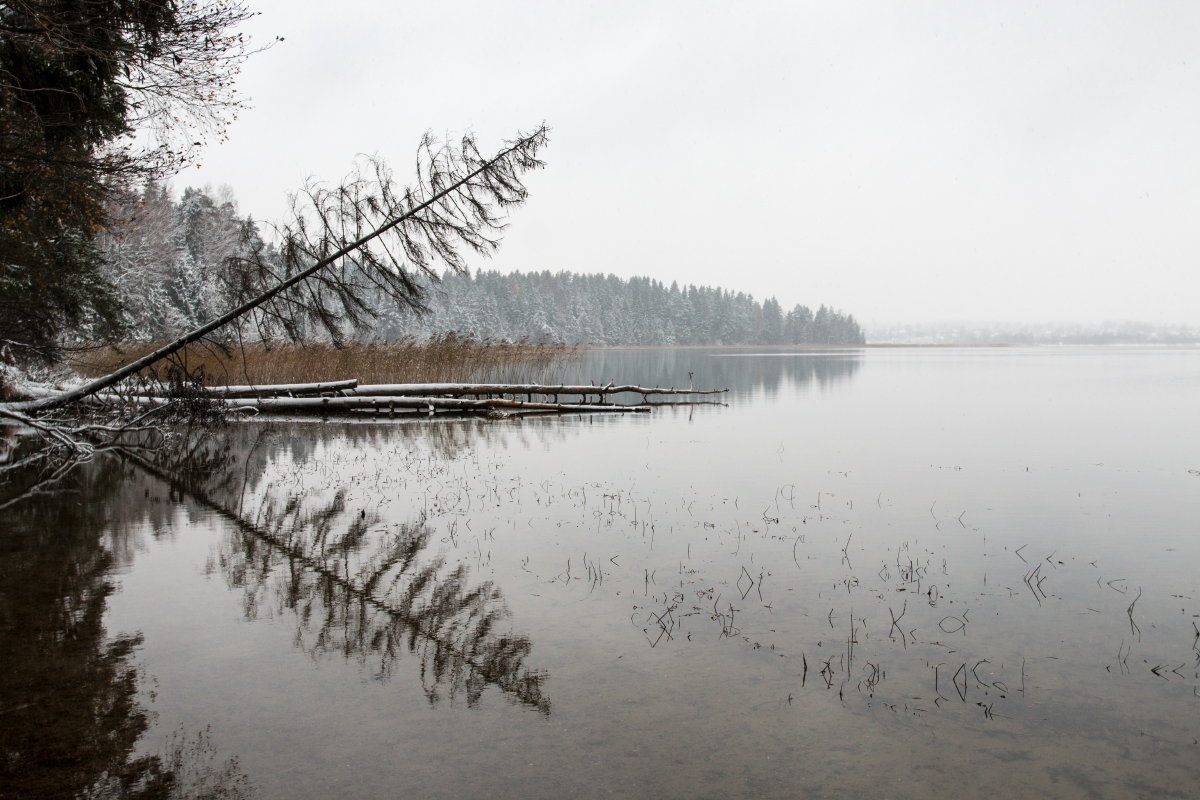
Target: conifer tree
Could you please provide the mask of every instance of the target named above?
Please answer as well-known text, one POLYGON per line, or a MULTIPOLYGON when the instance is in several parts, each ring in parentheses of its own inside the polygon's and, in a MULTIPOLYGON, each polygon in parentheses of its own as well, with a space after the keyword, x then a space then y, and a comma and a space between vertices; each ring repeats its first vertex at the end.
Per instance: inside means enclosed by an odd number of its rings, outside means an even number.
POLYGON ((56 356, 62 335, 90 323, 89 336, 115 332, 120 323, 120 299, 103 276, 96 236, 105 223, 105 211, 114 194, 136 182, 169 174, 191 158, 206 136, 219 135, 240 105, 232 83, 248 51, 246 41, 233 29, 250 15, 237 0, 6 0, 0 6, 0 223, 0 345, 17 355, 48 360, 56 356), (133 133, 151 131, 153 145, 140 147, 133 133))

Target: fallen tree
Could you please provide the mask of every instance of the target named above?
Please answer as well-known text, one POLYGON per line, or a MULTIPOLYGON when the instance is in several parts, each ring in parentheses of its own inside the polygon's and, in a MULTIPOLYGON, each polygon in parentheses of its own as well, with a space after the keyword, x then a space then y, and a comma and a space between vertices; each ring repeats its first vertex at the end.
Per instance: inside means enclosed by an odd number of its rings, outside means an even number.
MULTIPOLYGON (((380 384, 361 384, 355 379, 314 383, 214 386, 202 388, 203 392, 222 398, 295 396, 321 394, 367 397, 418 397, 422 396, 459 397, 473 396, 477 398, 510 395, 543 396, 578 395, 585 398, 592 395, 603 396, 626 393, 640 395, 644 397, 662 395, 710 395, 724 393, 727 389, 698 390, 642 386, 610 383, 603 385, 588 384, 444 383, 380 384)), ((162 397, 172 396, 166 390, 153 390, 141 393, 145 396, 162 397)))
MULTIPOLYGON (((379 413, 412 410, 431 413, 437 411, 540 411, 602 413, 634 413, 651 411, 648 405, 568 403, 527 401, 498 397, 475 399, 429 396, 423 397, 337 396, 225 398, 213 400, 219 407, 231 410, 253 410, 277 413, 296 412, 372 411, 379 413)), ((171 403, 172 398, 153 396, 128 396, 98 393, 90 396, 87 400, 106 405, 130 404, 143 407, 155 407, 171 403)))
MULTIPOLYGON (((243 341, 248 330, 264 340, 281 337, 299 341, 316 330, 337 345, 347 329, 363 331, 375 313, 369 302, 381 294, 413 309, 423 309, 417 274, 435 279, 439 265, 458 272, 466 269, 462 246, 486 255, 498 248, 507 208, 523 203, 528 194, 521 175, 543 165, 536 155, 548 140, 548 129, 543 125, 511 142, 489 159, 481 155, 472 136, 464 135, 457 149, 438 144, 427 134, 418 149, 416 186, 407 189, 395 186, 386 167, 376 160, 333 189, 309 183, 294 206, 295 219, 280 231, 281 243, 274 249, 259 242, 249 255, 230 263, 232 309, 167 344, 103 376, 62 391, 38 391, 18 385, 15 391, 33 399, 0 402, 0 423, 14 423, 43 441, 31 454, 0 461, 0 480, 35 469, 33 483, 3 502, 8 505, 51 487, 76 464, 117 446, 150 415, 176 414, 185 419, 203 419, 218 406, 200 394, 194 378, 176 354, 190 344, 201 341, 224 347, 210 336, 227 325, 231 330, 228 341, 243 341), (149 410, 131 415, 125 403, 97 414, 64 409, 108 394, 153 372, 152 367, 171 358, 166 372, 188 395, 151 402, 149 410)), ((6 436, 0 446, 6 452, 18 446, 6 436)), ((167 428, 152 430, 165 441, 167 428)))
POLYGON ((283 277, 224 314, 148 354, 108 374, 51 396, 0 405, 12 412, 36 412, 57 408, 100 393, 234 322, 255 314, 258 332, 279 331, 298 339, 309 324, 321 326, 336 341, 346 325, 363 328, 371 312, 363 295, 367 289, 380 289, 400 303, 419 308, 421 288, 393 253, 402 253, 411 267, 429 277, 437 277, 433 267, 440 263, 460 272, 467 266, 457 249, 463 245, 482 254, 498 248, 506 208, 522 203, 528 195, 520 175, 544 164, 536 156, 549 139, 544 123, 531 133, 520 135, 492 158, 482 158, 471 135, 464 136, 458 150, 437 146, 428 134, 419 148, 417 187, 401 189, 394 186, 385 167, 373 161, 374 179, 355 177, 333 191, 312 185, 306 191, 314 221, 297 208, 295 222, 285 229, 278 260, 260 250, 242 264, 246 287, 257 287, 262 279, 283 277), (393 245, 380 241, 381 254, 370 247, 387 234, 393 245))
POLYGON ((706 390, 646 387, 610 383, 602 386, 594 385, 485 384, 385 384, 359 385, 353 391, 356 395, 377 396, 393 396, 440 395, 450 397, 471 395, 479 397, 510 394, 515 395, 537 395, 556 396, 560 395, 601 396, 625 393, 640 394, 644 398, 653 395, 707 395, 723 393, 728 389, 706 390))
MULTIPOLYGON (((308 383, 261 385, 236 385, 203 387, 203 393, 228 398, 274 396, 298 396, 353 391, 358 385, 358 379, 308 383)), ((149 396, 168 396, 165 392, 157 389, 144 393, 149 396)))
MULTIPOLYGON (((608 384, 604 385, 480 384, 413 384, 361 385, 354 379, 318 383, 207 387, 201 390, 201 396, 219 409, 264 411, 268 413, 366 411, 393 414, 397 411, 436 412, 532 412, 626 413, 650 411, 647 398, 652 396, 715 395, 728 390, 700 390, 608 384), (604 401, 617 394, 641 394, 641 403, 634 405, 604 401), (563 394, 580 396, 576 402, 559 402, 563 394), (554 399, 533 400, 534 396, 554 399), (598 402, 589 402, 594 394, 598 402)), ((126 394, 98 392, 84 398, 83 402, 109 406, 131 405, 152 408, 180 400, 166 391, 159 391, 126 394)))

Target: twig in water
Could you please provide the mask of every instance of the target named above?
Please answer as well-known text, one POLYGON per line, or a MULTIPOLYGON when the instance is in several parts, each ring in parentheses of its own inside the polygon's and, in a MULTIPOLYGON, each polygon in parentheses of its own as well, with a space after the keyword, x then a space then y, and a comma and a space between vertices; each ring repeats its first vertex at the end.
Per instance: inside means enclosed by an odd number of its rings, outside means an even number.
POLYGON ((902 637, 902 642, 906 649, 907 641, 906 636, 903 630, 898 626, 897 622, 905 616, 907 601, 905 597, 902 611, 899 617, 896 617, 889 606, 889 614, 891 617, 891 627, 889 630, 889 638, 894 638, 892 635, 892 630, 896 630, 900 632, 902 637))
POLYGON ((820 672, 820 674, 826 683, 827 689, 832 687, 833 679, 833 671, 831 666, 832 656, 825 661, 820 672))
POLYGON ((1141 588, 1139 587, 1138 593, 1127 609, 1127 615, 1128 615, 1131 627, 1131 632, 1137 635, 1139 642, 1141 638, 1140 626, 1139 628, 1133 618, 1133 613, 1134 607, 1142 594, 1141 588))
POLYGON ((980 686, 984 686, 989 685, 981 680, 977 674, 977 670, 979 666, 985 663, 990 663, 989 659, 982 659, 975 664, 971 671, 972 675, 980 686))
POLYGON ((1039 606, 1042 605, 1042 598, 1046 596, 1045 592, 1041 589, 1041 585, 1043 578, 1039 577, 1041 566, 1039 563, 1035 568, 1027 573, 1023 577, 1023 581, 1030 590, 1039 606))
POLYGON ((1127 647, 1123 639, 1118 647, 1117 660, 1120 671, 1123 674, 1129 674, 1130 670, 1127 663, 1128 656, 1131 651, 1131 646, 1127 647))
MULTIPOLYGON (((749 580, 749 584, 742 593, 742 599, 745 600, 750 590, 755 587, 755 582, 744 566, 741 569, 743 575, 749 580)), ((739 590, 741 577, 740 575, 737 583, 739 590)))
POLYGON ((966 669, 965 664, 962 664, 953 677, 952 681, 962 701, 966 702, 966 696, 967 686, 965 677, 966 669), (961 686, 958 679, 961 674, 961 686))
POLYGON ((849 677, 853 662, 854 646, 857 643, 854 622, 853 608, 850 612, 850 633, 847 642, 846 674, 849 677))

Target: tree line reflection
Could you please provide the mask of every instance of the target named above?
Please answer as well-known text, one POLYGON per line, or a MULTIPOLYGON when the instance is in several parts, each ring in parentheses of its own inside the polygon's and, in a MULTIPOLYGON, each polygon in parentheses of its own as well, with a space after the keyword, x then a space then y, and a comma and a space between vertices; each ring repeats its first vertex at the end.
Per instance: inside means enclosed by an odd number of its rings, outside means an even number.
POLYGON ((562 381, 568 383, 605 383, 611 380, 648 386, 711 388, 729 388, 728 399, 760 393, 771 399, 781 392, 794 392, 814 388, 821 389, 853 378, 863 365, 863 350, 853 348, 809 349, 764 347, 760 348, 649 348, 641 350, 593 350, 584 352, 581 358, 563 367, 562 381))
MULTIPOLYGON (((151 726, 152 714, 138 701, 142 676, 133 655, 142 642, 141 634, 111 634, 103 624, 108 599, 115 590, 112 570, 137 547, 130 528, 111 517, 132 494, 128 471, 110 460, 78 467, 51 495, 37 495, 7 509, 0 541, 0 797, 157 798, 197 796, 250 797, 253 791, 233 760, 218 764, 215 747, 204 732, 192 735, 179 731, 159 754, 139 753, 139 741, 151 726)), ((0 489, 12 493, 22 488, 18 480, 0 489)))

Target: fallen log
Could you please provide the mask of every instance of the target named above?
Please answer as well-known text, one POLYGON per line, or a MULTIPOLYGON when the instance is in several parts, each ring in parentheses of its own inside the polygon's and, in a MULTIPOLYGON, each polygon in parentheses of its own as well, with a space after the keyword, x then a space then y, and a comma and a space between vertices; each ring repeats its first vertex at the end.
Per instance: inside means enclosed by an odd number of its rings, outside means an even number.
POLYGON ((395 409, 440 410, 449 411, 530 410, 596 413, 645 413, 650 411, 649 406, 637 405, 536 402, 499 398, 473 399, 428 396, 424 397, 400 396, 353 396, 347 397, 279 398, 265 398, 248 401, 228 400, 222 401, 231 408, 251 407, 264 411, 370 410, 385 412, 395 409))
MULTIPOLYGON (((292 396, 342 392, 355 389, 358 385, 358 379, 308 383, 257 385, 204 386, 204 391, 210 394, 228 398, 272 396, 285 395, 292 396)), ((153 391, 144 393, 150 396, 166 396, 164 392, 153 391)))
MULTIPOLYGON (((428 383, 398 384, 359 384, 357 379, 313 383, 240 385, 203 387, 206 392, 225 398, 289 396, 334 393, 352 396, 381 397, 430 396, 459 397, 470 395, 478 397, 497 395, 535 395, 554 396, 561 395, 600 396, 623 393, 640 394, 644 397, 662 395, 708 395, 726 393, 727 389, 706 390, 648 387, 626 384, 589 385, 428 383)), ((168 392, 152 390, 138 393, 145 396, 166 397, 168 392)))
POLYGON ((653 387, 643 387, 635 385, 618 385, 611 383, 602 386, 577 384, 573 385, 513 384, 478 384, 445 383, 441 384, 361 384, 352 393, 356 395, 371 396, 427 396, 440 395, 445 396, 522 394, 555 395, 605 395, 623 393, 640 394, 644 397, 651 395, 708 395, 728 392, 728 389, 714 389, 706 390, 653 387))
MULTIPOLYGON (((216 398, 211 401, 230 410, 252 409, 269 412, 312 412, 357 411, 393 412, 397 410, 436 411, 456 411, 460 412, 504 410, 597 413, 647 413, 652 409, 645 405, 598 404, 535 402, 498 398, 474 399, 440 397, 336 396, 314 397, 230 398, 216 398)), ((144 395, 128 396, 109 394, 93 394, 83 401, 110 404, 129 404, 152 407, 174 402, 174 398, 144 395)))

